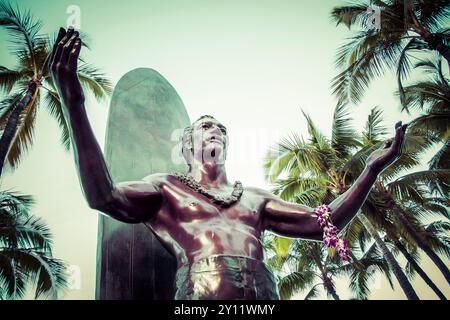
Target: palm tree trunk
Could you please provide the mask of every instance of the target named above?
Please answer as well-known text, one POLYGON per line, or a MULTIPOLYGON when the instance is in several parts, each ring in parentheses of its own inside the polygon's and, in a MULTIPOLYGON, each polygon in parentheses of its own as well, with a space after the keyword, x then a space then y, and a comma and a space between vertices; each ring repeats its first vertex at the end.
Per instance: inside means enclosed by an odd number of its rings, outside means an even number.
POLYGON ((372 224, 367 218, 364 214, 359 214, 358 217, 366 228, 369 233, 374 240, 376 244, 383 254, 387 261, 393 273, 398 281, 406 296, 410 300, 420 300, 416 293, 411 284, 404 273, 392 254, 389 249, 379 235, 375 228, 372 224))
POLYGON ((400 241, 396 240, 395 239, 395 244, 398 249, 400 250, 407 260, 411 265, 417 272, 419 275, 424 281, 436 294, 441 300, 447 300, 445 296, 435 284, 428 276, 425 272, 415 261, 411 256, 405 247, 400 241))
POLYGON ((0 178, 3 170, 4 162, 6 157, 12 141, 16 133, 21 113, 29 103, 32 99, 36 92, 37 84, 31 81, 25 95, 13 110, 9 117, 1 138, 0 139, 0 178))
POLYGON ((386 189, 381 191, 385 193, 387 205, 397 218, 405 229, 411 236, 420 248, 424 251, 440 270, 446 279, 450 285, 450 272, 446 265, 434 251, 430 247, 426 242, 416 231, 405 217, 401 208, 397 204, 386 189))
POLYGON ((340 298, 337 293, 335 289, 331 279, 328 276, 324 275, 323 274, 324 280, 324 286, 327 292, 332 296, 334 300, 340 300, 340 298))

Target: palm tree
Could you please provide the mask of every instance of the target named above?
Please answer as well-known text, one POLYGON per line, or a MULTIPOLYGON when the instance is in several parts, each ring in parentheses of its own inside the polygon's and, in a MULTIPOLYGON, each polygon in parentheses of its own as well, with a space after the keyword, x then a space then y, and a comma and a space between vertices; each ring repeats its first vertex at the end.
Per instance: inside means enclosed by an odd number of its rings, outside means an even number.
POLYGON ((290 253, 285 256, 276 250, 272 249, 275 253, 268 261, 268 265, 279 275, 278 288, 282 299, 290 299, 295 293, 310 288, 304 299, 308 300, 318 296, 321 286, 329 296, 336 300, 341 300, 335 288, 334 279, 342 275, 346 275, 350 276, 350 288, 357 298, 362 299, 367 299, 369 292, 369 282, 377 269, 387 276, 389 283, 392 283, 390 278, 389 267, 385 259, 379 253, 376 246, 372 245, 369 249, 358 258, 353 252, 351 256, 351 261, 344 264, 335 256, 330 256, 322 244, 318 242, 308 242, 299 240, 295 240, 290 247, 290 253))
MULTIPOLYGON (((329 203, 340 194, 346 191, 354 180, 358 177, 364 168, 365 160, 369 154, 379 147, 381 143, 381 138, 385 131, 381 124, 381 113, 377 108, 373 109, 369 117, 362 138, 351 128, 347 110, 344 106, 338 105, 335 110, 332 135, 329 141, 317 128, 309 116, 305 115, 310 137, 308 141, 295 135, 290 139, 285 139, 280 143, 277 151, 269 153, 265 167, 270 181, 276 185, 274 192, 287 200, 303 202, 307 205, 309 200, 314 203, 329 203), (287 174, 287 178, 279 177, 287 174)), ((353 243, 360 237, 373 239, 385 258, 408 298, 417 300, 417 296, 404 273, 380 235, 378 230, 384 230, 384 226, 396 219, 379 193, 371 192, 359 215, 344 232, 353 243), (361 233, 362 228, 367 232, 361 233)), ((408 134, 405 139, 405 151, 400 158, 380 175, 379 181, 383 182, 383 186, 397 177, 404 171, 410 169, 419 164, 419 155, 430 146, 430 142, 423 136, 416 136, 408 134)), ((397 179, 390 187, 395 200, 414 202, 420 207, 426 207, 426 213, 435 209, 426 199, 426 193, 422 186, 418 188, 419 183, 409 188, 407 182, 397 179), (399 189, 409 192, 398 192, 392 191, 399 189)), ((422 182, 437 178, 441 179, 446 177, 431 174, 422 174, 422 182)), ((405 231, 412 232, 399 223, 405 231)))
MULTIPOLYGON (((442 59, 435 57, 433 58, 425 59, 415 64, 415 68, 423 70, 427 78, 407 86, 404 88, 405 102, 402 109, 408 112, 416 110, 422 113, 419 117, 413 120, 410 125, 410 129, 420 134, 427 135, 434 141, 442 145, 440 149, 429 162, 429 168, 433 170, 450 169, 450 90, 449 81, 444 75, 442 63, 442 59)), ((448 197, 450 193, 450 187, 448 180, 441 183, 432 183, 430 186, 433 192, 440 194, 441 196, 448 197)))
MULTIPOLYGON (((46 36, 39 34, 42 22, 33 18, 30 12, 23 12, 7 3, 0 2, 0 26, 4 27, 10 35, 12 46, 12 53, 19 58, 17 68, 11 69, 0 65, 0 88, 6 92, 7 96, 0 104, 0 130, 4 130, 0 142, 0 176, 2 171, 5 158, 12 167, 16 167, 25 151, 29 148, 33 140, 33 135, 36 119, 37 109, 43 104, 57 121, 61 129, 61 142, 66 149, 70 149, 70 141, 68 128, 62 113, 61 100, 52 81, 49 70, 49 62, 54 40, 46 36)), ((93 66, 81 59, 78 76, 82 85, 92 92, 99 101, 111 93, 112 87, 110 82, 93 66)))
POLYGON ((407 261, 407 265, 405 269, 408 277, 412 278, 416 272, 423 280, 435 293, 441 300, 447 300, 445 296, 442 292, 433 281, 420 266, 419 261, 420 257, 416 248, 409 250, 407 249, 407 245, 400 240, 396 237, 391 238, 385 237, 384 241, 393 245, 400 251, 407 261))
POLYGON ((32 216, 29 211, 33 201, 30 196, 19 195, 9 192, 0 192, 0 299, 18 299, 23 297, 26 292, 27 284, 35 284, 35 297, 37 298, 43 295, 50 295, 56 299, 58 291, 66 287, 65 265, 60 261, 52 257, 52 245, 50 232, 44 222, 40 219, 32 216))
POLYGON ((425 52, 436 51, 449 62, 450 60, 450 30, 446 24, 450 15, 450 4, 448 0, 361 0, 356 3, 337 7, 332 10, 331 17, 338 24, 344 24, 354 31, 349 41, 338 49, 336 65, 344 70, 335 77, 332 84, 334 92, 339 99, 339 103, 359 102, 370 83, 374 78, 380 76, 388 69, 396 71, 400 91, 403 95, 402 82, 408 75, 411 68, 410 54, 418 50, 425 52), (372 6, 376 6, 380 9, 381 21, 379 29, 369 29, 367 25, 372 13, 367 9, 372 6))
MULTIPOLYGON (((442 214, 448 219, 448 210, 441 204, 446 202, 441 198, 430 198, 430 186, 434 184, 441 185, 447 184, 450 177, 450 169, 431 169, 398 176, 403 172, 419 164, 421 155, 435 141, 423 136, 423 132, 413 131, 408 134, 405 153, 392 166, 385 170, 376 183, 369 200, 374 204, 370 209, 375 212, 379 211, 380 216, 385 210, 393 214, 392 218, 401 225, 402 230, 406 230, 406 235, 424 251, 442 272, 447 280, 450 281, 450 273, 444 262, 435 252, 436 250, 445 251, 442 247, 442 243, 434 241, 426 240, 425 230, 414 217, 420 216, 423 212, 428 213, 433 212, 442 214)), ((371 123, 372 120, 380 121, 381 113, 375 109, 372 113, 373 118, 369 120, 366 126, 366 132, 380 131, 379 124, 371 123)), ((379 143, 381 131, 377 133, 365 134, 366 138, 364 144, 369 147, 379 143), (367 138, 370 134, 371 139, 367 138)), ((364 206, 363 209, 369 210, 369 206, 364 206)), ((354 162, 350 160, 351 165, 356 166, 354 162)), ((346 170, 352 172, 349 166, 346 170)), ((356 171, 360 172, 361 168, 356 171)))

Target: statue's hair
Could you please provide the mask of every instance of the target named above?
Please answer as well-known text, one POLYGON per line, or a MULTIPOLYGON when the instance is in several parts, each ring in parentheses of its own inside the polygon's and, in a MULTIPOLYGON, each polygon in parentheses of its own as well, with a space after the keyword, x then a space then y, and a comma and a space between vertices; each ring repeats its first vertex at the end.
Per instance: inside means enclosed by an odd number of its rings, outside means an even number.
POLYGON ((190 167, 190 157, 191 157, 193 153, 192 140, 192 135, 195 123, 203 119, 208 118, 213 119, 217 121, 213 116, 209 115, 202 115, 190 125, 184 128, 182 139, 182 153, 189 167, 190 167), (191 148, 186 148, 186 144, 187 142, 191 142, 191 148))

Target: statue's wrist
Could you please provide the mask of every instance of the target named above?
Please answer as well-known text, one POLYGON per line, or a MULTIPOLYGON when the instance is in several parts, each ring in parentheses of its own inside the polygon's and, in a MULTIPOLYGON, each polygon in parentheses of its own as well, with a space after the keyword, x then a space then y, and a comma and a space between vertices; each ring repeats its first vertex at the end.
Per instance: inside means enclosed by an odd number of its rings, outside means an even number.
POLYGON ((377 166, 376 166, 373 164, 368 164, 367 166, 366 164, 365 170, 364 170, 367 174, 372 175, 376 177, 380 174, 382 170, 377 166))

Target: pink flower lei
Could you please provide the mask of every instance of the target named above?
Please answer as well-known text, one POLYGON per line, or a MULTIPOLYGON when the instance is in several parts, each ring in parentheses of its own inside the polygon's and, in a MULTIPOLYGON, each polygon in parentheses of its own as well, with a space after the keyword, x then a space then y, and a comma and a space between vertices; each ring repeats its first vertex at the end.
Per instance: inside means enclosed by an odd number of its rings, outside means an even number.
POLYGON ((323 242, 332 254, 334 254, 334 249, 336 249, 341 260, 347 261, 349 257, 349 249, 346 241, 342 238, 337 235, 337 227, 333 225, 330 217, 332 212, 328 205, 323 204, 313 210, 316 215, 317 213, 317 217, 319 224, 323 229, 323 242))

